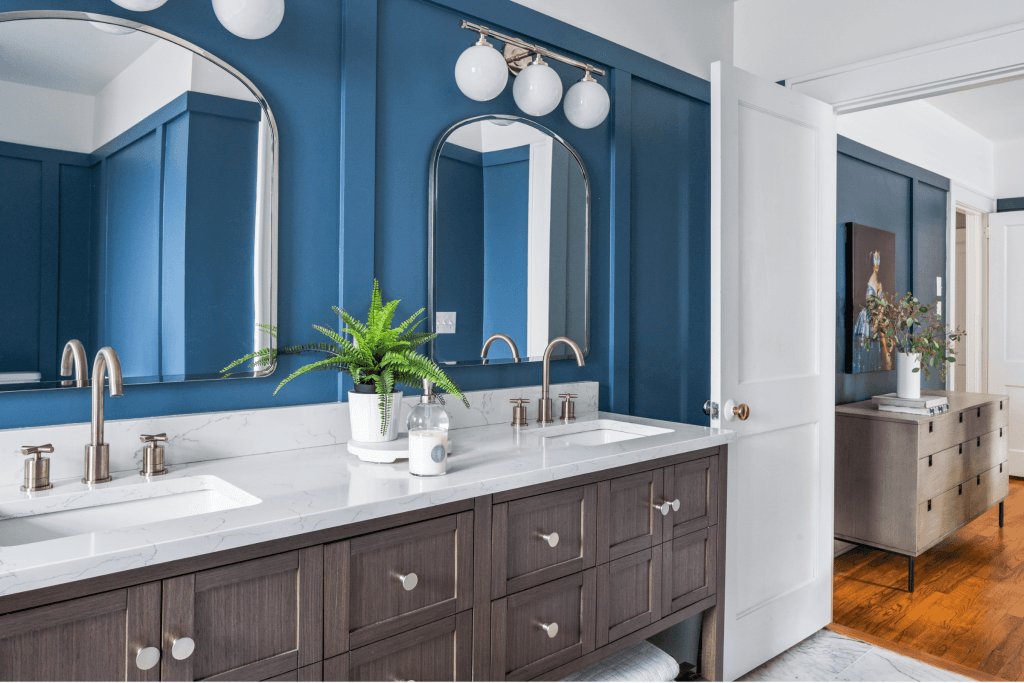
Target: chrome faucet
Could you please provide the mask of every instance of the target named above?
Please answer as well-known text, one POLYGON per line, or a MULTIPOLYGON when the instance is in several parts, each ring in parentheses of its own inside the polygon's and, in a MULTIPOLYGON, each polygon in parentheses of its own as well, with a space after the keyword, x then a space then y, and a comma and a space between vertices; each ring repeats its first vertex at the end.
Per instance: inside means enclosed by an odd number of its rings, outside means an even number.
POLYGON ((104 442, 104 395, 105 375, 109 375, 111 397, 118 397, 123 395, 122 373, 118 356, 111 347, 103 347, 98 352, 94 361, 92 379, 91 443, 85 446, 85 476, 81 482, 87 484, 96 484, 110 481, 109 468, 109 445, 104 442))
POLYGON ((499 340, 505 341, 511 349, 512 355, 515 363, 520 363, 521 361, 517 347, 511 337, 502 333, 497 333, 490 336, 484 343, 481 353, 481 357, 485 365, 487 362, 487 354, 490 347, 494 341, 499 340))
POLYGON ((554 348, 563 343, 570 347, 575 354, 578 367, 584 366, 584 360, 582 352, 576 342, 565 337, 557 337, 548 344, 543 355, 542 378, 542 392, 539 405, 537 422, 542 424, 553 423, 553 412, 549 386, 549 370, 550 358, 554 348))
POLYGON ((68 341, 63 350, 61 361, 61 376, 69 376, 74 373, 75 381, 63 380, 62 385, 66 386, 85 387, 89 386, 88 379, 87 357, 83 346, 79 340, 73 339, 68 341))

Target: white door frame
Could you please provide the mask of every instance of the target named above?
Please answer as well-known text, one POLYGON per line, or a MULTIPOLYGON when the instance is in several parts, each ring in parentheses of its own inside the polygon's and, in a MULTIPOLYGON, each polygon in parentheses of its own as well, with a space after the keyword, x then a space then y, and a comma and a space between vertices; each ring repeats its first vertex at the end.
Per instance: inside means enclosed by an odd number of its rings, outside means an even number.
POLYGON ((953 328, 962 327, 974 343, 969 344, 966 361, 967 387, 959 387, 954 384, 955 371, 954 364, 949 364, 946 389, 982 393, 987 384, 983 366, 984 346, 987 341, 987 303, 985 282, 988 273, 984 267, 983 249, 987 248, 984 237, 988 214, 994 211, 994 201, 975 202, 963 192, 955 193, 956 185, 952 183, 949 198, 950 213, 947 223, 949 234, 949 246, 947 250, 947 306, 946 323, 953 328), (957 210, 966 214, 966 305, 966 320, 958 320, 956 316, 956 215, 957 210), (977 203, 986 204, 985 208, 978 207, 977 203))

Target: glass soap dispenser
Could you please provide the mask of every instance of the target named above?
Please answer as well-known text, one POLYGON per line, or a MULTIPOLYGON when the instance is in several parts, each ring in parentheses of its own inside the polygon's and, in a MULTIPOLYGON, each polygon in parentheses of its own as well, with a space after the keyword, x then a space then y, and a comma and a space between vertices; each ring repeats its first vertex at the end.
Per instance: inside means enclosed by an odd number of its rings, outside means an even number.
POLYGON ((419 402, 411 411, 407 421, 409 444, 409 473, 416 476, 437 476, 447 474, 447 453, 449 422, 449 417, 439 402, 439 398, 433 391, 433 383, 424 379, 424 393, 419 402))

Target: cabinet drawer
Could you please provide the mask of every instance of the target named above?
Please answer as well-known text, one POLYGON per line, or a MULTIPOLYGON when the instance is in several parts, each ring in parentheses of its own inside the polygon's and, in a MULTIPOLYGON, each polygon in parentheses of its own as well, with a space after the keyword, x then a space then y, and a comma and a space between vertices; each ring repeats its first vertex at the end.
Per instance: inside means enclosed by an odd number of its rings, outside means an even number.
POLYGON ((467 611, 380 641, 328 660, 324 664, 324 681, 467 681, 472 679, 472 611, 467 611))
POLYGON ((962 482, 971 476, 970 467, 971 450, 969 442, 956 445, 934 454, 918 459, 918 503, 924 502, 937 496, 962 482))
POLYGON ((968 416, 969 410, 945 413, 919 422, 918 427, 919 456, 924 456, 937 453, 955 446, 967 440, 968 416))
POLYGON ((655 510, 655 506, 666 502, 663 494, 665 473, 660 469, 602 482, 598 484, 598 510, 599 518, 597 526, 598 543, 597 562, 601 564, 659 544, 662 540, 663 523, 661 511, 655 510))
POLYGON ((978 436, 992 432, 1008 425, 1009 399, 1003 399, 964 411, 967 425, 967 438, 972 439, 978 436))
POLYGON ((971 490, 968 499, 968 519, 972 519, 985 512, 1003 500, 1008 497, 1009 472, 1007 466, 1002 463, 976 476, 974 480, 965 483, 965 489, 971 490))
POLYGON ((717 455, 680 464, 665 469, 665 499, 674 503, 679 502, 678 510, 674 509, 662 518, 664 525, 663 537, 665 541, 688 534, 698 529, 706 528, 717 523, 717 474, 718 460, 717 455))
POLYGON ((665 616, 684 608, 707 597, 716 592, 717 544, 717 525, 674 539, 663 544, 663 570, 662 607, 661 616, 665 616))
POLYGON ((987 471, 1008 460, 1008 428, 1000 427, 995 430, 970 439, 965 445, 965 451, 969 452, 969 469, 962 481, 987 471))
POLYGON ((917 547, 918 553, 936 541, 963 525, 968 520, 968 498, 970 494, 970 488, 962 484, 954 487, 918 505, 917 536, 917 547))
POLYGON ((495 505, 492 514, 492 598, 498 598, 594 566, 596 559, 597 484, 593 484, 495 505))
POLYGON ((658 546, 597 566, 596 646, 601 647, 660 619, 662 606, 662 573, 663 569, 662 546, 658 546))
POLYGON ((491 614, 491 680, 528 680, 595 650, 595 634, 596 568, 565 577, 493 602, 491 614))
POLYGON ((325 656, 331 656, 435 621, 471 607, 473 588, 472 548, 473 512, 465 512, 331 544, 325 547, 325 656))

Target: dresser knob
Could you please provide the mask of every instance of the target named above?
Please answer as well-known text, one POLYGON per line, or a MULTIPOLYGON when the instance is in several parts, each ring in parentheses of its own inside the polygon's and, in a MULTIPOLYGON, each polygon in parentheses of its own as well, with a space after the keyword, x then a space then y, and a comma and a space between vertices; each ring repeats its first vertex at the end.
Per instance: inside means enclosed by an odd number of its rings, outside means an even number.
POLYGON ((680 507, 680 503, 679 499, 674 499, 674 500, 661 503, 654 506, 656 510, 660 511, 663 516, 667 516, 672 511, 678 511, 680 507))
POLYGON ((553 638, 557 636, 559 628, 557 623, 551 623, 549 624, 541 624, 541 628, 546 632, 549 638, 553 638))
POLYGON ((135 662, 138 669, 145 671, 151 669, 159 663, 160 659, 160 650, 155 647, 146 647, 138 649, 135 662))
POLYGON ((410 573, 406 574, 401 574, 397 576, 404 590, 411 591, 418 585, 418 576, 414 573, 410 573))
POLYGON ((186 637, 178 638, 173 641, 171 652, 173 658, 177 660, 184 660, 189 658, 193 653, 195 648, 195 644, 193 639, 186 637))
POLYGON ((560 541, 559 536, 557 532, 553 532, 548 534, 541 534, 540 537, 552 548, 556 547, 560 541))

